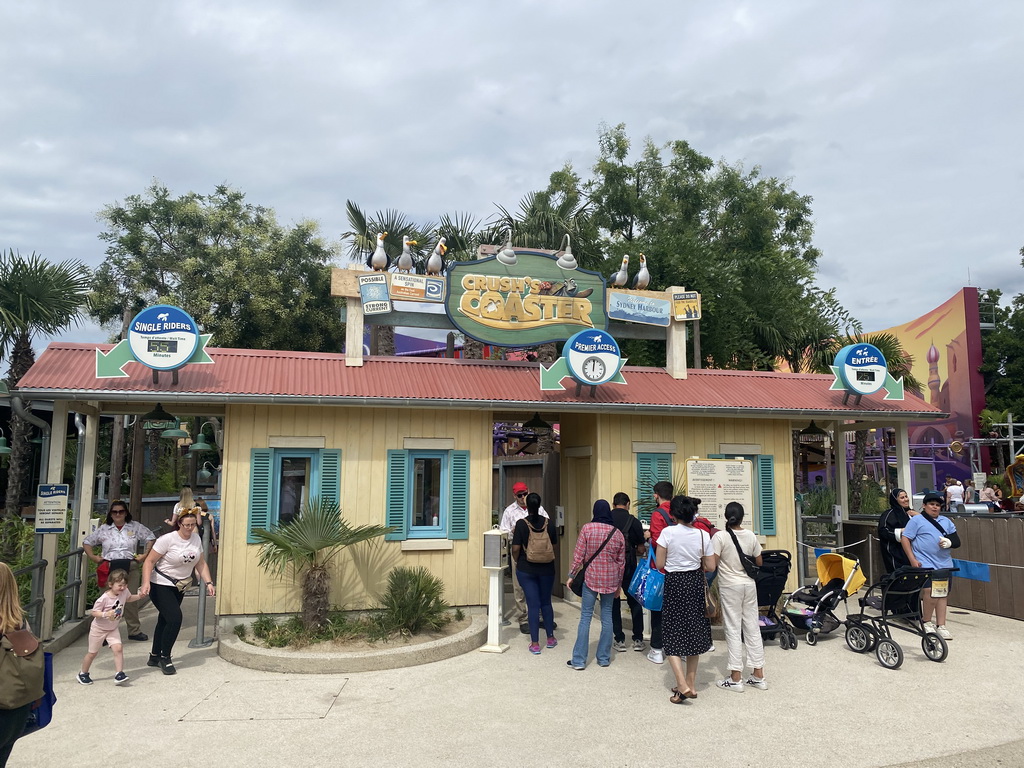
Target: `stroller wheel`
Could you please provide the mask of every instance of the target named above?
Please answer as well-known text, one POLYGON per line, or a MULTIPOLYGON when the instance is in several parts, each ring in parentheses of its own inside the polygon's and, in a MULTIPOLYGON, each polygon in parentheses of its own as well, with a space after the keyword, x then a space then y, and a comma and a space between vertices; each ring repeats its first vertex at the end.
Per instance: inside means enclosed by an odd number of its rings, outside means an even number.
POLYGON ((943 638, 937 634, 929 632, 924 635, 922 639, 922 649, 927 658, 936 662, 942 662, 947 658, 948 652, 948 646, 943 638))
POLYGON ((808 645, 812 646, 816 645, 817 641, 817 635, 812 631, 808 631, 806 635, 806 641, 808 645))
POLYGON ((778 639, 779 645, 782 650, 789 650, 789 642, 788 635, 784 632, 779 634, 778 639))
POLYGON ((889 669, 897 669, 903 664, 903 653, 901 647, 894 641, 887 638, 880 640, 875 650, 877 658, 880 664, 889 669))
POLYGON ((874 644, 871 637, 871 630, 862 625, 856 624, 852 624, 846 629, 845 638, 847 643, 851 650, 858 653, 864 653, 870 651, 874 644))
POLYGON ((798 644, 797 636, 791 632, 789 635, 789 645, 790 649, 796 649, 798 644))

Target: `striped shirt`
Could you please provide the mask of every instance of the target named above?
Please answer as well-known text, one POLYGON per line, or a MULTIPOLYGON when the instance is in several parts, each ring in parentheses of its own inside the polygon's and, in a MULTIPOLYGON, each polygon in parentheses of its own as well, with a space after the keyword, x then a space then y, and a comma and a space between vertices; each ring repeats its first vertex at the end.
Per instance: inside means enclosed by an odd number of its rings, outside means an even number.
POLYGON ((588 566, 585 575, 585 585, 598 594, 611 594, 616 592, 621 586, 625 564, 625 541, 620 531, 613 526, 602 523, 590 522, 583 526, 577 540, 570 571, 575 574, 581 565, 597 551, 608 537, 610 531, 614 531, 614 535, 588 566))

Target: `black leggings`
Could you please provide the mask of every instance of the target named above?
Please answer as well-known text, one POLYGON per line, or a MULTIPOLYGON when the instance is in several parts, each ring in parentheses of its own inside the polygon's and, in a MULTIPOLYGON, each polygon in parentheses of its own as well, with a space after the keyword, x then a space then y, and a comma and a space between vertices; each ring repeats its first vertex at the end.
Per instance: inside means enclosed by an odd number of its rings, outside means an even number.
POLYGON ((0 709, 0 768, 6 766, 15 742, 21 735, 30 711, 31 703, 12 710, 0 709))
POLYGON ((172 649, 180 630, 182 622, 182 616, 181 605, 184 594, 175 587, 156 584, 151 584, 150 599, 159 612, 153 638, 152 654, 170 658, 172 649))

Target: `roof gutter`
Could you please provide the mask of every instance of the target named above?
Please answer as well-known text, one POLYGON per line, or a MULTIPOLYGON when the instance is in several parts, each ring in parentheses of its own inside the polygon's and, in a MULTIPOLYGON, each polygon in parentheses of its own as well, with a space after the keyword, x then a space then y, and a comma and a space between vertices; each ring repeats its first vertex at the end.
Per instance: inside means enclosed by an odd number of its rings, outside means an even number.
POLYGON ((933 412, 796 409, 597 403, 593 402, 560 402, 525 400, 491 400, 357 397, 212 393, 97 391, 80 391, 40 389, 18 390, 20 396, 38 399, 141 403, 224 405, 258 404, 392 408, 398 407, 424 409, 448 408, 466 410, 512 410, 517 409, 546 412, 592 413, 596 411, 625 414, 690 414, 729 417, 820 418, 843 419, 874 419, 932 421, 947 418, 949 414, 933 412))

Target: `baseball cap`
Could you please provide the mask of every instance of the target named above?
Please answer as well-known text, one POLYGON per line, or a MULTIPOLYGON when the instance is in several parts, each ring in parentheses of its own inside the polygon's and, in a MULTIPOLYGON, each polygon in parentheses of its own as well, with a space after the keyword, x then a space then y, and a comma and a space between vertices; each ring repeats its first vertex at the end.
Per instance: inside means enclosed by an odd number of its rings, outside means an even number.
POLYGON ((926 504, 930 502, 937 502, 941 503, 944 501, 943 496, 937 493, 931 492, 925 495, 922 503, 926 504))
POLYGON ((513 493, 516 494, 523 492, 527 492, 528 488, 527 484, 523 482, 516 482, 512 488, 513 493))

